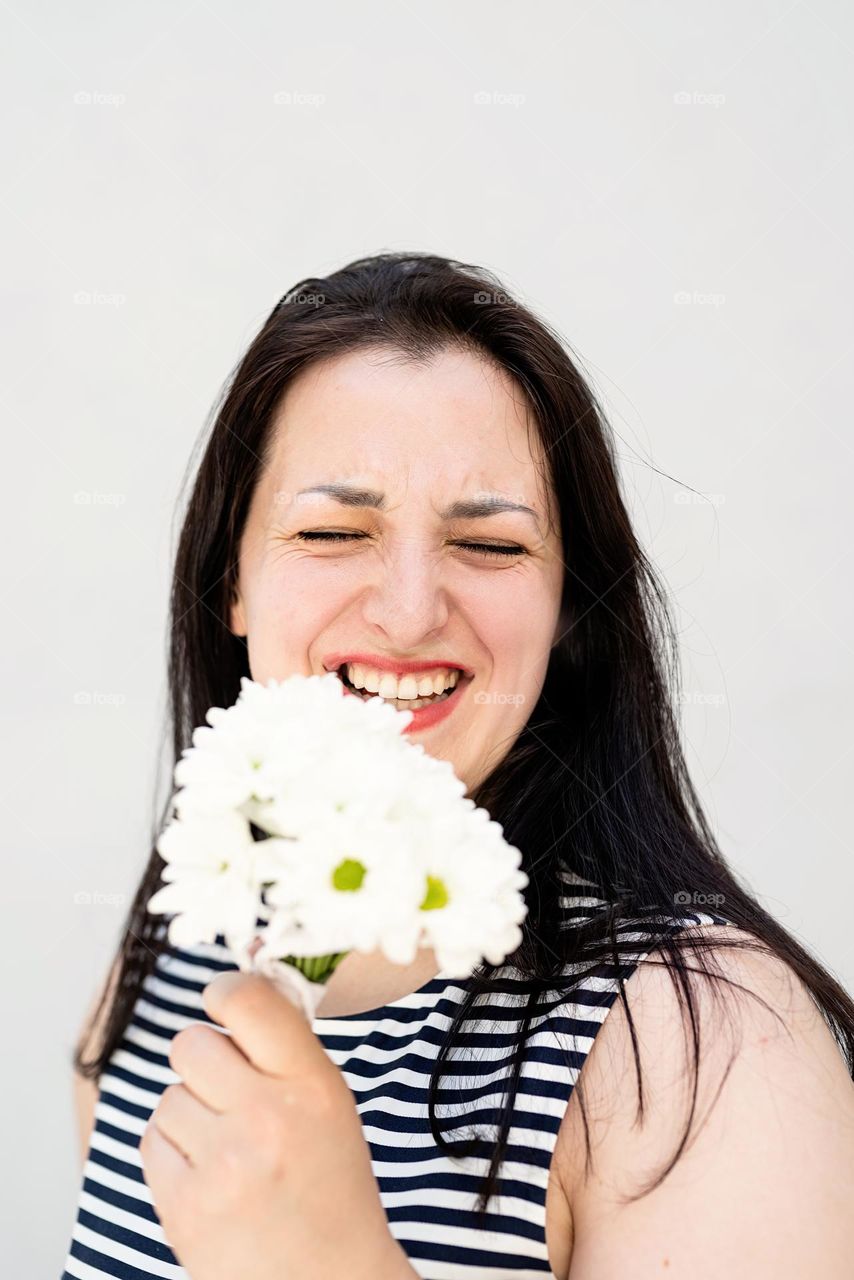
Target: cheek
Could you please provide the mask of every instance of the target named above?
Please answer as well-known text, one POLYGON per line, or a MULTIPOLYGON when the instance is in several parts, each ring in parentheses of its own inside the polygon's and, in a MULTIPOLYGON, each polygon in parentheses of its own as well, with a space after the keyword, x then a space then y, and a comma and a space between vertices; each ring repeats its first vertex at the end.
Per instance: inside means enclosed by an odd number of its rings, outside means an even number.
POLYGON ((479 689, 472 689, 472 710, 485 740, 508 744, 528 721, 540 696, 551 652, 556 606, 543 592, 517 584, 518 590, 494 592, 487 608, 482 602, 475 615, 469 614, 471 624, 476 627, 479 641, 489 655, 490 667, 479 689))
POLYGON ((481 641, 492 655, 494 670, 506 677, 515 676, 529 685, 537 682, 537 672, 548 663, 555 623, 557 606, 537 584, 527 584, 518 579, 509 590, 495 591, 478 602, 469 615, 481 641))
POLYGON ((280 567, 256 585, 249 602, 248 617, 249 664, 253 679, 263 681, 271 677, 281 679, 290 674, 311 674, 309 655, 316 640, 339 612, 347 598, 350 585, 340 573, 318 572, 319 564, 305 561, 294 561, 280 567))

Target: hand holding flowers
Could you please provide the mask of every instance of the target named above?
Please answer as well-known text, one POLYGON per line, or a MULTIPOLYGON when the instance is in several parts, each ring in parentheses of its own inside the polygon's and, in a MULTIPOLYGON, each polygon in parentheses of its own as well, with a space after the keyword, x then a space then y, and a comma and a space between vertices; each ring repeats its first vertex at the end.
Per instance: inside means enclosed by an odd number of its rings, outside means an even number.
POLYGON ((483 957, 497 965, 519 944, 526 907, 519 890, 527 883, 518 850, 504 842, 501 827, 471 801, 450 767, 401 735, 412 713, 345 695, 337 677, 331 675, 257 684, 244 677, 240 697, 231 709, 212 708, 176 767, 175 817, 158 840, 165 884, 148 903, 151 912, 169 913, 168 940, 178 947, 225 937, 239 968, 207 984, 204 1010, 229 1033, 199 1023, 176 1033, 168 1060, 182 1082, 168 1086, 139 1143, 144 1172, 167 1238, 192 1280, 315 1280, 343 1274, 355 1280, 411 1280, 416 1274, 388 1227, 353 1094, 309 1024, 330 975, 349 950, 380 951, 393 963, 411 964, 419 947, 432 946, 444 973, 465 978, 483 957))

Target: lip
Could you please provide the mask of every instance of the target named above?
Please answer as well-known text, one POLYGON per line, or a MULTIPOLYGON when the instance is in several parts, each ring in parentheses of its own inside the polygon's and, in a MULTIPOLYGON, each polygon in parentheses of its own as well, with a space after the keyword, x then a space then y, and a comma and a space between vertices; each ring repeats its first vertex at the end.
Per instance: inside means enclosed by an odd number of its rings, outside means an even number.
POLYGON ((443 660, 406 661, 389 659, 379 655, 364 653, 342 653, 329 654, 323 661, 324 669, 335 674, 343 664, 350 663, 373 667, 399 676, 434 670, 458 670, 464 675, 470 677, 474 672, 459 663, 443 660))
MULTIPOLYGON (((404 734, 413 734, 429 728, 447 718, 461 701, 461 690, 470 683, 474 676, 462 674, 451 694, 441 702, 416 709, 410 712, 411 720, 404 730, 404 734)), ((346 696, 360 696, 342 682, 342 687, 346 696)), ((416 670, 425 670, 430 668, 420 667, 416 670)), ((359 659, 346 659, 351 662, 359 659)))

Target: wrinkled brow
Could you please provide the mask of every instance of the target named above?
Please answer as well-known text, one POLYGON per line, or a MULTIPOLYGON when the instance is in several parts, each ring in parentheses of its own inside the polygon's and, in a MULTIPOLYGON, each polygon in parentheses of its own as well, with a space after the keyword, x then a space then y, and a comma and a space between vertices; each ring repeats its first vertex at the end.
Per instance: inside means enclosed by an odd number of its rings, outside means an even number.
MULTIPOLYGON (((493 497, 456 500, 439 513, 443 520, 480 518, 507 511, 517 511, 531 516, 539 527, 540 515, 534 508, 497 495, 493 497)), ((366 507, 383 510, 386 504, 385 495, 375 490, 340 483, 317 484, 299 491, 297 497, 310 493, 324 493, 346 506, 361 508, 366 507)))

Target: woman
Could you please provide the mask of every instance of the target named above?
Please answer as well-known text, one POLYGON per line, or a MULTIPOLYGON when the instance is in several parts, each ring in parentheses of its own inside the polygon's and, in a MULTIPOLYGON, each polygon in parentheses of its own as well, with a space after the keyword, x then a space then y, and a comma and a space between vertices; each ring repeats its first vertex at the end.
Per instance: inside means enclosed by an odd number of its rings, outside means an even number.
POLYGON ((233 703, 241 680, 336 671, 354 696, 385 696, 416 708, 410 732, 431 754, 451 761, 473 799, 502 824, 529 877, 523 945, 499 968, 484 965, 466 982, 448 980, 426 949, 406 968, 353 952, 337 968, 310 1029, 265 980, 238 974, 222 940, 182 952, 166 945, 162 922, 144 912, 164 864, 153 849, 105 992, 75 1056, 87 1166, 65 1277, 364 1277, 490 1278, 544 1275, 582 1280, 658 1274, 768 1278, 847 1275, 854 1237, 842 1200, 854 1167, 854 1005, 832 976, 764 910, 724 863, 687 775, 673 710, 673 637, 662 593, 632 530, 618 485, 610 436, 591 391, 558 338, 482 269, 423 254, 385 254, 299 284, 277 304, 230 380, 201 460, 184 517, 173 582, 170 678, 176 760, 209 706, 233 703))

